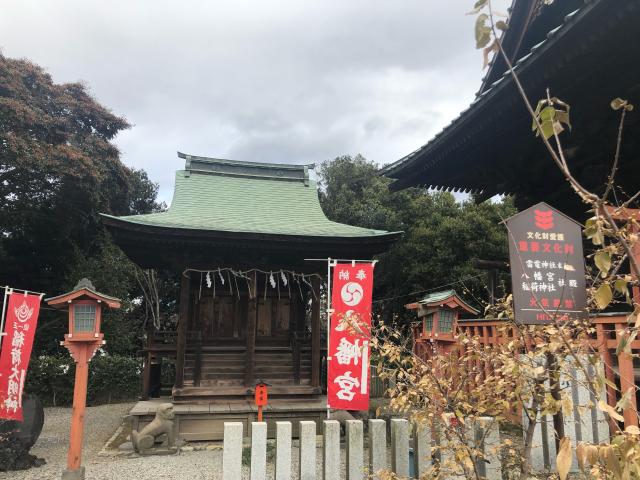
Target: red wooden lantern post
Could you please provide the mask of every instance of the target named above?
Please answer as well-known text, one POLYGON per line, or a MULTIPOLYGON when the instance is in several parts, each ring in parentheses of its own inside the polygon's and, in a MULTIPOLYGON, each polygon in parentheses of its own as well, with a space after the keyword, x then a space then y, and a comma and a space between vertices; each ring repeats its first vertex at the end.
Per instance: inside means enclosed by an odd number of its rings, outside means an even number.
POLYGON ((106 343, 100 330, 101 320, 101 308, 103 304, 111 308, 120 308, 120 300, 97 292, 90 281, 86 278, 79 281, 73 291, 45 300, 49 305, 55 308, 68 308, 69 326, 69 332, 61 343, 68 349, 76 364, 70 443, 67 461, 67 468, 62 474, 62 480, 83 480, 85 476, 84 468, 81 464, 81 459, 88 378, 88 364, 99 347, 106 343))

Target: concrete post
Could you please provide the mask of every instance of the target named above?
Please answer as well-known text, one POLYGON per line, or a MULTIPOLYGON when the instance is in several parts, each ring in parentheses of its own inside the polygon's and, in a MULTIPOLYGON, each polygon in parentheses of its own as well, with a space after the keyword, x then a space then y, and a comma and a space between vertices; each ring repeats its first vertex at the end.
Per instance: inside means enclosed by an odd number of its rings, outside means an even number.
POLYGON ((431 453, 431 435, 428 427, 424 425, 415 424, 413 441, 414 463, 416 478, 420 478, 428 471, 432 464, 431 453))
POLYGON ((243 424, 240 422, 225 422, 224 427, 224 435, 222 476, 223 480, 236 480, 241 478, 242 454, 243 424))
POLYGON ((324 444, 323 453, 323 462, 324 480, 340 480, 340 425, 338 421, 334 420, 325 420, 323 423, 323 440, 324 444))
POLYGON ((347 480, 362 480, 364 477, 364 464, 363 457, 364 453, 363 436, 363 423, 359 420, 347 420, 346 424, 347 442, 346 460, 347 480))
POLYGON ((250 476, 251 480, 262 480, 266 478, 266 457, 267 435, 267 426, 266 422, 252 422, 251 435, 251 471, 250 476))
POLYGON ((275 476, 275 480, 290 480, 291 476, 291 437, 292 429, 291 422, 285 421, 276 422, 276 453, 275 476))
POLYGON ((313 421, 300 421, 299 426, 300 455, 299 468, 299 476, 300 480, 316 480, 316 423, 313 421))
POLYGON ((391 419, 391 438, 392 460, 392 471, 401 477, 409 477, 409 425, 407 419, 391 419))
POLYGON ((500 445, 499 426, 498 422, 491 417, 479 417, 476 422, 476 438, 483 439, 482 448, 484 455, 486 461, 483 461, 485 477, 488 480, 501 480, 502 476, 501 461, 499 449, 500 445))
POLYGON ((369 473, 372 475, 387 468, 387 464, 386 460, 387 456, 386 447, 386 424, 384 420, 378 419, 370 419, 368 424, 369 446, 369 473))

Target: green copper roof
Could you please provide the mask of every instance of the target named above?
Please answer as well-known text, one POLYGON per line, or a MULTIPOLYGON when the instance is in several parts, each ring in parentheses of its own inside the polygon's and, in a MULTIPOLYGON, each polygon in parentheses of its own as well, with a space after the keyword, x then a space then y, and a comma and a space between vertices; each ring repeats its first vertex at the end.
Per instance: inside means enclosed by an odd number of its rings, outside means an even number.
POLYGON ((426 295, 420 300, 417 302, 423 304, 434 303, 438 302, 443 301, 452 296, 457 296, 455 290, 451 290, 447 290, 436 292, 430 293, 426 295))
POLYGON ((349 237, 398 236, 385 231, 350 226, 328 220, 321 209, 315 182, 309 180, 308 171, 314 165, 297 165, 231 161, 179 154, 179 156, 186 159, 186 170, 177 171, 173 200, 169 209, 161 213, 116 217, 104 214, 103 216, 131 224, 178 229, 304 236, 349 237))
POLYGON ((463 300, 458 296, 455 290, 451 289, 442 291, 430 293, 425 296, 416 303, 423 305, 431 305, 443 302, 449 298, 454 297, 465 309, 465 307, 471 312, 478 313, 478 310, 472 307, 463 300))

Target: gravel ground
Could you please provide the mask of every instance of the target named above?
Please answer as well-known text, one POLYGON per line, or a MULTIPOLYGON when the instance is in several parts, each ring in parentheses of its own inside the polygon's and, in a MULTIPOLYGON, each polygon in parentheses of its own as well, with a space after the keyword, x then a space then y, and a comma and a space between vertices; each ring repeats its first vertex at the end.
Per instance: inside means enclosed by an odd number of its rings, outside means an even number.
MULTIPOLYGON (((87 408, 87 415, 85 425, 85 445, 83 451, 83 464, 86 468, 86 480, 167 480, 171 479, 198 480, 208 480, 221 479, 222 471, 222 449, 190 451, 171 456, 152 456, 132 458, 125 457, 99 456, 98 454, 117 429, 132 406, 131 404, 114 404, 87 408)), ((24 471, 0 473, 0 479, 40 480, 59 479, 66 465, 71 409, 67 408, 46 408, 45 413, 45 422, 42 434, 30 453, 46 460, 45 466, 24 471)), ((292 471, 297 472, 299 457, 298 448, 294 446, 292 453, 292 471)), ((318 475, 321 475, 322 450, 318 449, 316 453, 318 475)), ((269 465, 268 478, 273 478, 272 465, 269 465)), ((244 467, 243 478, 249 478, 248 469, 244 467)), ((344 449, 342 453, 344 465, 344 449)))

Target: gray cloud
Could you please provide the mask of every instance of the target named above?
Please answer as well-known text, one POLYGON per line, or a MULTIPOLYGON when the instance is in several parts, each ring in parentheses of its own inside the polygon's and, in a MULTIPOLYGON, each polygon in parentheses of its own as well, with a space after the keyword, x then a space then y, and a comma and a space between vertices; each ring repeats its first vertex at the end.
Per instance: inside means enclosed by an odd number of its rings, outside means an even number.
POLYGON ((289 162, 319 162, 339 155, 360 153, 380 163, 393 161, 422 145, 472 100, 481 76, 481 55, 473 49, 473 18, 464 15, 473 1, 395 0, 312 0, 146 1, 116 0, 108 2, 22 0, 5 3, 0 21, 0 45, 7 56, 29 58, 49 70, 57 82, 84 80, 98 100, 135 125, 116 139, 126 164, 147 169, 151 177, 161 184, 161 198, 170 201, 174 171, 182 166, 174 151, 247 160, 289 162))

